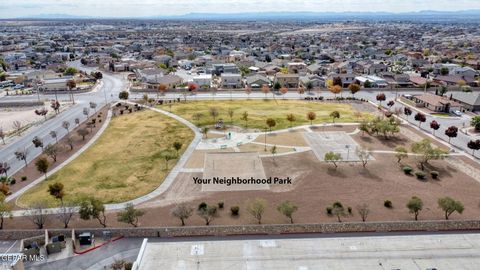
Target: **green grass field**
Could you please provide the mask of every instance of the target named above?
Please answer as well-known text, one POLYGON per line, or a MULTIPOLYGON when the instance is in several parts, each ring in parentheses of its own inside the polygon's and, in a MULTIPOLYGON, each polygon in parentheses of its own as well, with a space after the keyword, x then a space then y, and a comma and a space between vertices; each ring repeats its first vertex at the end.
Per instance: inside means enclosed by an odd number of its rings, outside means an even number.
MULTIPOLYGON (((295 115, 296 119, 292 126, 310 124, 306 117, 308 112, 316 112, 316 118, 312 123, 319 124, 326 122, 331 123, 333 119, 329 116, 332 111, 336 111, 340 112, 340 118, 335 120, 335 122, 358 122, 359 120, 355 113, 356 111, 351 105, 336 103, 312 102, 278 99, 280 100, 233 100, 211 101, 193 101, 185 103, 176 103, 171 106, 172 113, 179 115, 198 126, 214 125, 214 120, 209 111, 213 107, 217 108, 219 115, 216 119, 223 119, 226 124, 230 124, 230 118, 228 114, 229 109, 234 110, 233 121, 234 125, 245 127, 245 121, 241 120, 242 114, 248 111, 248 128, 264 129, 266 125, 265 123, 267 118, 272 118, 276 120, 276 125, 272 130, 284 129, 290 127, 290 122, 286 120, 286 115, 291 113, 295 115), (193 114, 198 113, 203 114, 199 120, 194 120, 193 114)), ((369 118, 373 116, 368 113, 362 113, 363 117, 369 118)), ((164 105, 160 107, 165 110, 170 110, 169 105, 164 105)))
MULTIPOLYGON (((48 185, 57 181, 64 184, 66 195, 63 201, 77 201, 88 196, 93 196, 101 200, 105 203, 117 203, 136 198, 153 190, 161 184, 168 172, 165 168, 165 162, 161 152, 171 147, 174 140, 184 143, 179 155, 186 149, 193 138, 194 134, 189 128, 167 116, 153 111, 146 110, 113 118, 106 130, 96 142, 91 147, 75 160, 40 184, 29 190, 19 198, 17 203, 21 206, 27 206, 34 202, 44 200, 51 206, 58 204, 48 193, 48 185)), ((169 160, 169 170, 173 167, 177 160, 169 160)))

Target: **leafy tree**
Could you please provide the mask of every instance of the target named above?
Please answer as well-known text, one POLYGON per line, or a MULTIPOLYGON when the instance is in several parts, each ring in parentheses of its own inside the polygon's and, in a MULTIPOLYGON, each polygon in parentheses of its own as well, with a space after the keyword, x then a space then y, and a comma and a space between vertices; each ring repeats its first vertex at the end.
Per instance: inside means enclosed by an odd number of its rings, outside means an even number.
POLYGON ((55 140, 57 144, 58 142, 57 132, 53 130, 51 132, 50 130, 49 136, 50 134, 51 138, 55 139, 55 140))
POLYGON ((209 128, 205 126, 205 127, 202 128, 202 132, 207 140, 208 137, 208 134, 209 128))
POLYGON ((175 154, 173 154, 171 150, 166 150, 162 151, 161 155, 162 157, 165 161, 166 166, 166 170, 170 169, 169 168, 168 164, 170 160, 172 160, 176 158, 175 154))
POLYGON ((338 221, 338 222, 342 222, 341 217, 346 215, 345 209, 343 205, 339 202, 334 202, 332 206, 332 214, 336 216, 338 221))
POLYGON ((45 121, 47 120, 47 116, 46 118, 48 111, 48 109, 44 108, 40 109, 37 109, 34 111, 36 115, 41 116, 43 116, 45 121))
POLYGON ((51 158, 52 158, 53 162, 56 162, 57 160, 57 156, 60 150, 60 149, 56 144, 52 145, 53 144, 48 144, 44 149, 44 154, 45 154, 51 158))
POLYGON ((32 142, 35 147, 36 148, 41 147, 43 151, 44 143, 43 145, 43 140, 41 139, 37 136, 35 136, 32 141, 32 142))
POLYGON ((85 220, 96 219, 105 229, 107 226, 106 221, 105 208, 104 204, 99 200, 95 198, 91 197, 91 198, 84 199, 80 204, 79 214, 81 219, 85 220))
POLYGON ((63 184, 59 182, 55 182, 55 183, 49 185, 48 187, 48 191, 50 195, 56 199, 60 200, 62 205, 63 205, 63 199, 65 195, 64 186, 63 184))
POLYGON ((367 88, 371 88, 372 87, 372 83, 368 80, 367 79, 364 83, 364 87, 367 88))
POLYGON ((458 128, 454 126, 452 126, 448 127, 445 131, 445 135, 449 137, 448 143, 449 142, 450 144, 451 138, 457 137, 458 133, 458 128))
POLYGON ((217 206, 206 205, 204 206, 206 207, 199 207, 198 211, 197 209, 197 214, 202 218, 204 219, 207 226, 211 224, 210 223, 214 218, 218 216, 217 206))
POLYGON ((400 163, 402 159, 404 159, 408 157, 408 153, 407 149, 401 146, 397 146, 395 149, 395 155, 397 159, 397 162, 400 163))
POLYGON ((292 128, 293 122, 297 121, 296 120, 296 118, 294 114, 290 113, 291 114, 287 114, 286 118, 288 122, 289 120, 290 124, 290 128, 292 128))
POLYGON ((266 208, 267 204, 266 200, 260 198, 256 198, 255 200, 247 202, 247 212, 251 214, 258 222, 258 224, 261 224, 261 222, 264 212, 266 208))
POLYGON ((326 153, 325 154, 324 158, 325 162, 331 162, 335 167, 336 168, 338 167, 337 162, 341 161, 342 159, 342 157, 340 153, 335 153, 331 151, 326 153))
POLYGON ((22 150, 17 150, 14 154, 17 160, 21 161, 23 160, 25 164, 26 168, 28 165, 27 159, 29 151, 25 148, 22 150))
POLYGON ((181 142, 175 141, 173 144, 173 148, 175 149, 177 156, 179 155, 179 151, 180 151, 183 145, 181 142))
POLYGON ((89 130, 85 128, 81 128, 77 130, 78 136, 79 134, 82 138, 82 140, 85 140, 85 137, 91 132, 87 131, 89 130))
POLYGON ((433 120, 432 120, 430 124, 430 127, 433 131, 433 135, 435 135, 435 131, 439 129, 440 128, 440 124, 437 121, 433 120))
POLYGON ((171 215, 181 220, 182 226, 185 226, 185 220, 189 218, 192 214, 193 212, 193 208, 187 204, 183 203, 182 204, 176 205, 171 211, 171 215))
POLYGON ((413 143, 411 148, 412 152, 417 154, 419 155, 418 157, 419 161, 422 171, 424 170, 424 165, 428 163, 428 161, 438 159, 442 159, 446 154, 447 156, 448 152, 444 150, 438 148, 434 148, 431 143, 432 142, 428 139, 422 139, 424 140, 413 143))
POLYGON ((46 157, 40 157, 35 163, 37 170, 45 175, 45 179, 47 179, 47 172, 50 165, 46 157))
POLYGON ((418 220, 418 216, 423 207, 423 201, 419 198, 415 196, 413 196, 406 205, 410 212, 414 214, 415 220, 418 220))
POLYGON ((76 68, 72 67, 69 67, 65 70, 64 75, 71 76, 76 75, 74 74, 78 73, 78 70, 76 68))
POLYGON ((475 128, 475 130, 480 131, 480 116, 474 116, 473 118, 472 116, 471 122, 471 126, 475 128))
POLYGON ((332 117, 332 122, 335 123, 335 119, 338 118, 340 118, 340 113, 338 111, 334 111, 330 113, 330 117, 332 117))
POLYGON ((444 76, 449 74, 449 69, 446 67, 442 67, 440 70, 440 74, 444 76))
POLYGON ((426 121, 426 117, 425 114, 418 112, 414 117, 415 121, 418 121, 419 123, 419 128, 421 124, 422 123, 426 121))
POLYGON ((412 110, 410 108, 406 107, 404 107, 404 113, 407 117, 411 115, 412 114, 412 110))
POLYGON ((362 136, 366 135, 365 134, 365 132, 369 133, 370 131, 370 126, 368 121, 367 120, 363 120, 359 125, 359 130, 362 131, 362 136))
POLYGON ((69 134, 69 130, 70 124, 68 121, 64 121, 62 122, 62 126, 66 131, 67 129, 67 133, 69 134))
POLYGON ((273 126, 274 128, 276 125, 276 121, 274 119, 270 118, 269 117, 266 121, 266 124, 271 132, 273 126))
POLYGON ((365 203, 358 206, 357 207, 357 211, 362 219, 363 222, 365 222, 367 218, 370 211, 369 206, 365 203))
POLYGON ((248 117, 249 115, 247 111, 246 111, 242 114, 241 119, 241 120, 245 121, 245 127, 247 130, 248 126, 248 117))
POLYGON ((438 201, 439 208, 441 208, 445 213, 445 219, 448 220, 450 215, 454 212, 457 211, 460 215, 464 210, 464 205, 459 201, 453 199, 453 198, 446 196, 448 197, 439 198, 438 201))
POLYGON ((119 99, 123 100, 127 100, 129 97, 129 92, 125 91, 121 91, 119 94, 119 99))
POLYGON ((144 211, 136 209, 132 203, 128 203, 123 211, 119 212, 117 215, 117 221, 125 223, 130 224, 134 227, 138 226, 138 218, 144 215, 144 211))
POLYGON ((355 83, 353 83, 348 86, 349 90, 353 96, 359 91, 360 91, 361 88, 359 87, 361 86, 355 83))
POLYGON ((478 140, 471 140, 467 143, 467 147, 470 149, 472 149, 472 154, 473 156, 476 150, 480 150, 480 140, 476 139, 478 140))
POLYGON ((293 218, 293 214, 298 210, 298 206, 292 202, 288 201, 285 201, 278 205, 277 210, 288 218, 289 218, 291 223, 293 224, 294 223, 293 218))
POLYGON ((341 93, 342 89, 342 87, 338 85, 334 85, 328 88, 330 92, 334 94, 334 95, 336 99, 336 95, 340 93, 341 93))
POLYGON ((67 144, 70 148, 70 150, 73 150, 74 142, 72 137, 71 136, 67 136, 66 139, 66 146, 67 144))
POLYGON ((50 106, 55 112, 57 115, 60 111, 60 107, 61 107, 60 103, 56 100, 52 100, 54 101, 51 101, 51 105, 50 106))

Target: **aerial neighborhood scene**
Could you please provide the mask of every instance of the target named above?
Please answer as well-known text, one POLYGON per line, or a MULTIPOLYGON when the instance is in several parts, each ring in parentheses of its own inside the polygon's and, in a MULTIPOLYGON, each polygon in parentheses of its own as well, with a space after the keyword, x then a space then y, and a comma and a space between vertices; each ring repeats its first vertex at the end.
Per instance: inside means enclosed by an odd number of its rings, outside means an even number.
POLYGON ((153 1, 98 3, 91 1, 6 1, 0 11, 0 252, 0 269, 421 269, 479 269, 480 249, 480 3, 476 1, 384 1, 265 1, 153 1))

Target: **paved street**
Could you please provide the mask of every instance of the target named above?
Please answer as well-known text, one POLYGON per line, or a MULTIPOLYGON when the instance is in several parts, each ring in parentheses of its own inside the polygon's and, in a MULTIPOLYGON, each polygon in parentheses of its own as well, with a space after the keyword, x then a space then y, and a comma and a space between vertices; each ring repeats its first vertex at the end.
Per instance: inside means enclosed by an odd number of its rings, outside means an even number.
POLYGON ((385 269, 414 269, 423 270, 433 268, 445 270, 477 269, 480 262, 480 234, 463 234, 395 235, 389 234, 385 236, 368 234, 360 236, 345 235, 319 236, 304 236, 312 238, 267 237, 253 240, 240 240, 225 239, 214 241, 203 239, 196 241, 185 240, 180 242, 161 242, 156 239, 149 239, 140 267, 141 270, 160 269, 206 269, 210 270, 223 269, 247 269, 251 270, 258 269, 296 269, 300 270, 321 269, 364 270, 385 269))
POLYGON ((93 251, 83 254, 60 260, 47 263, 26 264, 26 269, 37 270, 58 270, 62 269, 75 270, 90 270, 110 269, 109 266, 116 260, 124 259, 124 260, 132 262, 136 259, 143 239, 139 238, 126 238, 110 243, 93 251))

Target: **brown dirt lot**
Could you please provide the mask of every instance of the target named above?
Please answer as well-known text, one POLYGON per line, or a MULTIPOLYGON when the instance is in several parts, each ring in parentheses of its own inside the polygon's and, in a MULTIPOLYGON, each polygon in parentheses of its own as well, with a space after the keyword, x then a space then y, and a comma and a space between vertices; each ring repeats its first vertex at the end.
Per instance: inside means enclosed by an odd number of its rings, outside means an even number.
MULTIPOLYGON (((257 152, 261 155, 267 154, 271 154, 271 152, 272 146, 267 145, 267 151, 265 151, 265 147, 264 145, 256 144, 248 143, 250 144, 245 144, 238 147, 239 148, 241 152, 257 152)), ((293 152, 294 150, 293 148, 279 147, 277 145, 277 154, 289 152, 293 152)), ((267 143, 272 143, 267 140, 267 143)))
MULTIPOLYGON (((307 142, 304 139, 302 133, 306 132, 306 130, 302 129, 298 129, 300 130, 290 130, 285 132, 277 133, 273 133, 267 134, 267 143, 272 144, 284 145, 289 146, 308 146, 307 142)), ((264 143, 265 138, 265 134, 261 134, 255 139, 255 143, 256 142, 264 143)))
MULTIPOLYGON (((424 208, 419 217, 421 219, 443 219, 443 212, 437 207, 437 198, 444 196, 450 196, 463 202, 465 209, 463 214, 452 214, 451 219, 468 219, 477 218, 480 214, 479 200, 480 184, 471 178, 442 161, 433 161, 427 170, 436 170, 440 172, 440 179, 421 181, 412 176, 404 175, 394 156, 386 154, 374 154, 375 160, 370 162, 364 170, 360 164, 340 164, 336 171, 332 165, 319 162, 311 151, 303 153, 276 157, 274 163, 272 158, 263 158, 266 176, 294 177, 293 187, 273 186, 270 191, 227 192, 201 192, 200 187, 193 184, 192 176, 201 176, 201 173, 182 173, 166 194, 162 195, 166 200, 159 204, 155 199, 143 205, 156 207, 145 209, 146 215, 140 219, 141 226, 178 226, 178 221, 168 215, 172 205, 164 205, 189 200, 193 207, 203 201, 213 204, 221 201, 225 201, 225 209, 220 211, 220 215, 211 224, 253 224, 254 220, 245 210, 245 200, 261 197, 268 201, 268 206, 263 219, 263 223, 284 223, 289 221, 276 211, 276 205, 285 200, 294 201, 300 208, 294 216, 296 223, 334 222, 336 218, 325 215, 325 208, 336 201, 341 201, 344 205, 353 207, 353 215, 344 217, 344 221, 359 221, 361 217, 356 213, 355 206, 366 202, 370 207, 369 221, 400 220, 412 220, 413 218, 405 206, 411 196, 419 196, 424 202, 424 208), (239 205, 241 213, 239 218, 232 218, 229 213, 229 208, 234 205, 239 205), (384 208, 383 203, 387 199, 393 202, 393 209, 384 208)), ((33 228, 32 222, 14 222, 6 220, 6 228, 33 228)), ((88 222, 76 220, 71 224, 80 227, 98 226, 94 220, 88 222)), ((202 220, 195 214, 187 221, 187 225, 203 225, 202 220)), ((108 213, 110 226, 128 226, 116 222, 116 213, 108 213)), ((404 163, 412 166, 418 170, 413 159, 409 158, 404 163)), ((52 220, 46 225, 60 227, 60 223, 52 220)))
POLYGON ((226 149, 203 150, 195 150, 185 165, 185 168, 193 169, 196 168, 202 168, 204 167, 205 153, 212 152, 233 152, 233 148, 228 148, 226 149))

